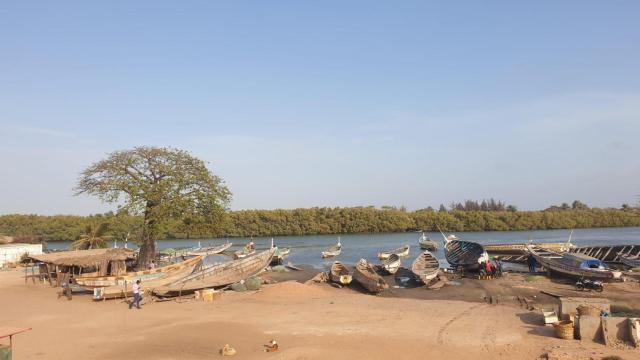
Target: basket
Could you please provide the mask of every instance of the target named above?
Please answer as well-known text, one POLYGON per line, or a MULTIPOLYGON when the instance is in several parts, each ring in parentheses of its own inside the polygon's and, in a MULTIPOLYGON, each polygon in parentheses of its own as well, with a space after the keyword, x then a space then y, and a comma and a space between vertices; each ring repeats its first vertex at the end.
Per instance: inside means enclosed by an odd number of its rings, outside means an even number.
POLYGON ((577 311, 579 315, 584 316, 600 316, 601 312, 602 311, 598 308, 593 306, 587 305, 581 305, 577 307, 577 311))
POLYGON ((555 331, 556 336, 561 339, 571 340, 574 339, 574 335, 573 322, 569 321, 561 321, 553 324, 555 331))

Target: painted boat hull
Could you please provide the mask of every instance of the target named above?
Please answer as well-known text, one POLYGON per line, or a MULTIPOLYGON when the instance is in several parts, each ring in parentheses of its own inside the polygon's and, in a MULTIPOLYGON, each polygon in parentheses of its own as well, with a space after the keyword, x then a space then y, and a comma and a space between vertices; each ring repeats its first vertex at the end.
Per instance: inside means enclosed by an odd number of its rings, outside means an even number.
POLYGON ((477 270, 479 266, 478 260, 482 257, 488 258, 488 254, 484 250, 483 246, 478 243, 460 240, 450 240, 445 245, 445 257, 448 263, 454 268, 461 267, 467 270, 477 270))
POLYGON ((576 278, 582 278, 580 277, 604 281, 614 279, 618 273, 607 269, 601 269, 581 268, 567 265, 561 262, 562 257, 562 253, 547 253, 534 250, 529 250, 538 264, 553 272, 559 273, 565 276, 576 278), (553 257, 548 256, 547 254, 551 254, 553 257))

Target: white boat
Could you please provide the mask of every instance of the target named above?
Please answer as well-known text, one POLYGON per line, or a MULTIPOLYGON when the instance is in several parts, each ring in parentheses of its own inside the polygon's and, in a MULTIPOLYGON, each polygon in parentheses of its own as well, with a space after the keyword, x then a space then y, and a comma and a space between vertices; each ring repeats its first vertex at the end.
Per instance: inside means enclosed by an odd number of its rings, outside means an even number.
POLYGON ((341 251, 342 247, 340 237, 338 237, 338 243, 335 245, 327 249, 321 253, 322 258, 325 258, 337 256, 341 254, 341 251))
POLYGON ((394 274, 397 272, 401 265, 401 261, 400 257, 396 254, 391 254, 387 259, 383 260, 382 259, 381 265, 384 270, 390 274, 394 274))
POLYGON ((400 257, 405 257, 409 255, 410 246, 409 245, 405 245, 401 247, 390 251, 386 251, 378 253, 378 257, 380 260, 384 260, 388 258, 392 255, 395 254, 399 256, 400 257))

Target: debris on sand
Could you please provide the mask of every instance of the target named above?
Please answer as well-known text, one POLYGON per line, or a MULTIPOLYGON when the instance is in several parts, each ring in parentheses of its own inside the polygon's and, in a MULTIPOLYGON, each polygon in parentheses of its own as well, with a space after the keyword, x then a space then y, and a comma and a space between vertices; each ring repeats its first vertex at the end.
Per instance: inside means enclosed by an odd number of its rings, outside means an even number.
POLYGON ((223 348, 220 350, 220 354, 223 356, 233 356, 236 354, 236 350, 228 344, 225 344, 223 348))
POLYGON ((327 282, 329 279, 328 273, 326 272, 321 272, 319 273, 311 279, 306 282, 305 283, 305 284, 322 283, 327 282))

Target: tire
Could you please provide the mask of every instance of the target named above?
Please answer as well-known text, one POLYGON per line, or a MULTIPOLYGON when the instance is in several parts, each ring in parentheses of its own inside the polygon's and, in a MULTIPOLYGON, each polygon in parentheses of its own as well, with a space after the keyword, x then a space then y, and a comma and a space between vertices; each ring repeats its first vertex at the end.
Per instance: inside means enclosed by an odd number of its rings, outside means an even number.
POLYGON ((603 292, 603 286, 600 284, 594 286, 594 290, 599 293, 603 292))
POLYGON ((582 291, 584 290, 584 284, 580 282, 577 282, 575 286, 577 290, 582 291))

